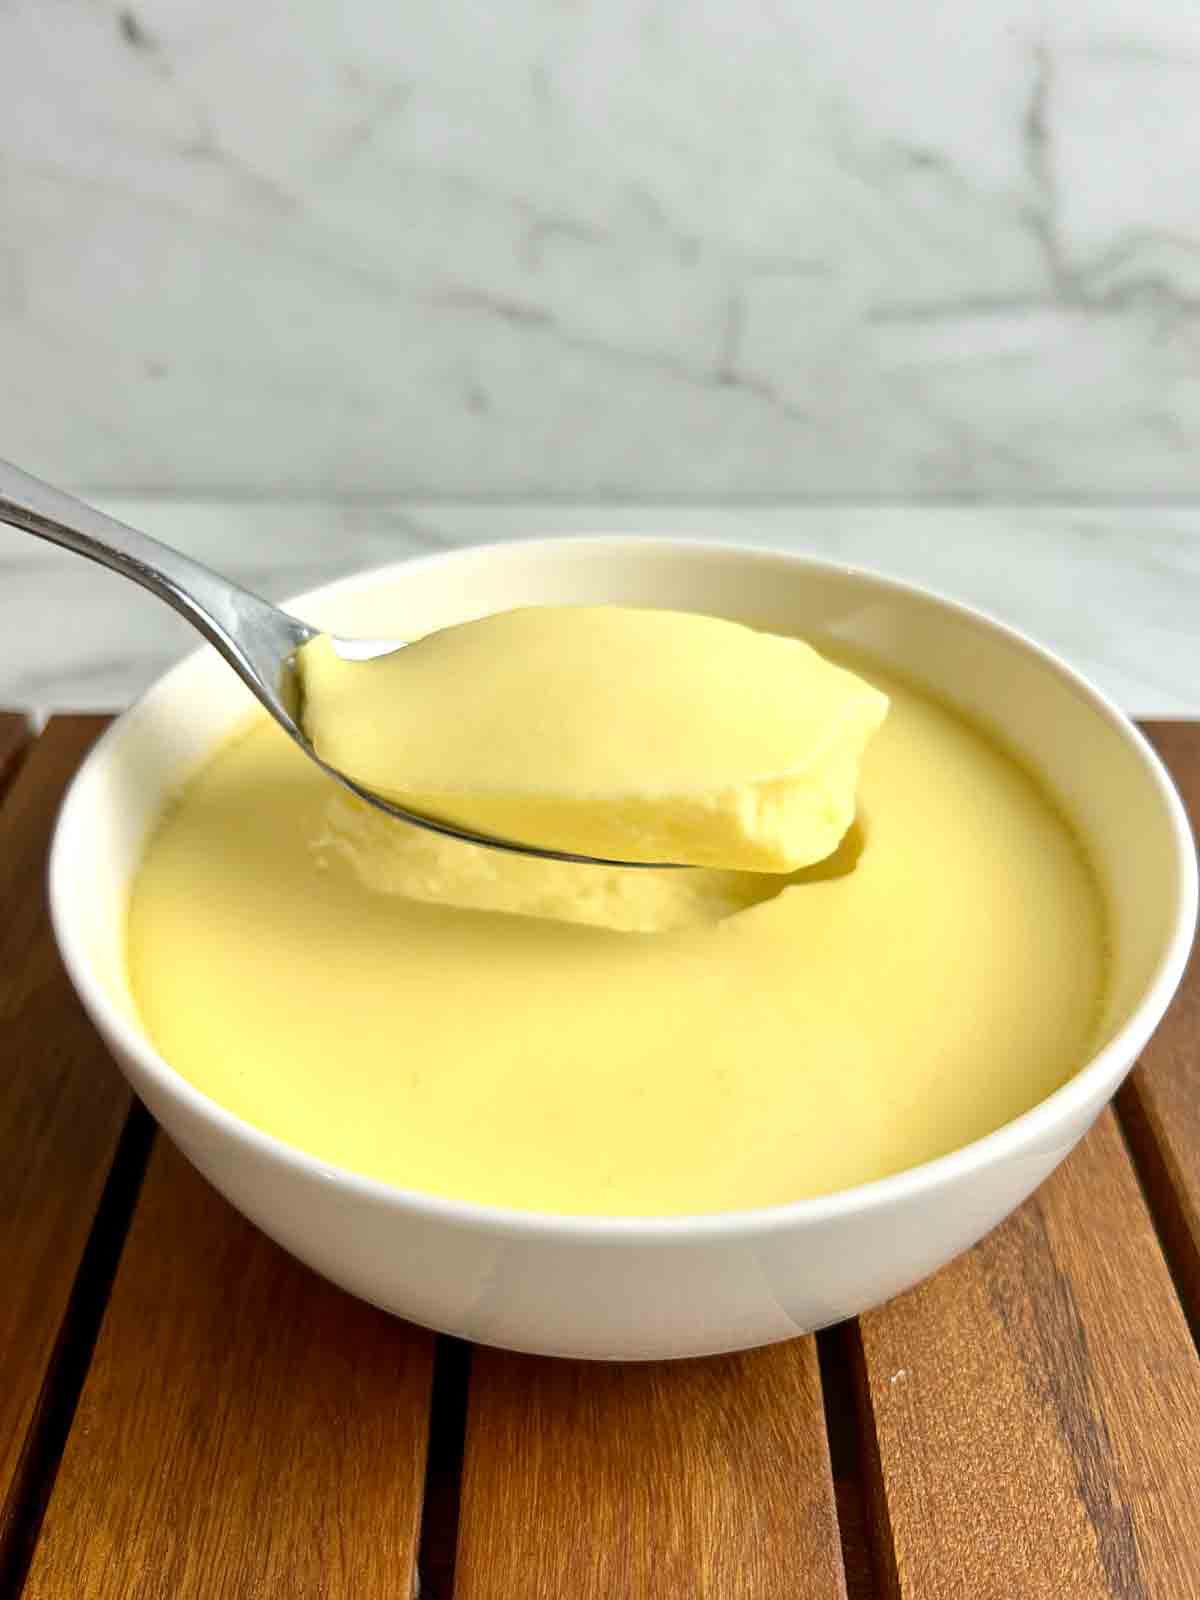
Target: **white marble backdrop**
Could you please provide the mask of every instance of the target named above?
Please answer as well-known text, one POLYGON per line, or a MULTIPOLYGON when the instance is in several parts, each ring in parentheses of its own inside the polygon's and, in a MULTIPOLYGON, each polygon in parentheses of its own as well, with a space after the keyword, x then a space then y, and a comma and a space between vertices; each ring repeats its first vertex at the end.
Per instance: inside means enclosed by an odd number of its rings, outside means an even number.
POLYGON ((914 0, 406 0, 5 0, 0 6, 0 452, 52 477, 95 488, 189 493, 555 497, 1157 498, 1200 494, 1200 12, 1194 0, 914 0))
MULTIPOLYGON (((564 533, 656 533, 776 546, 863 567, 935 588, 1025 630, 1056 650, 1133 714, 1200 716, 1200 507, 899 507, 504 505, 387 502, 342 504, 152 500, 107 496, 103 508, 277 600, 348 573, 470 543, 564 533)), ((0 526, 0 706, 40 710, 122 708, 198 638, 182 619, 134 585, 27 535, 0 526)))

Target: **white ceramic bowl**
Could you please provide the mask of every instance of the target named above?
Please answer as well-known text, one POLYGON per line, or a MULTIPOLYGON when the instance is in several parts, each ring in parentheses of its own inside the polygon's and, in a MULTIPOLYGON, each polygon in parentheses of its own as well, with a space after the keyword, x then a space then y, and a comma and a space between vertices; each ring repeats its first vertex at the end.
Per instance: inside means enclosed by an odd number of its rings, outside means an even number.
POLYGON ((79 995, 136 1092, 188 1157, 233 1204, 302 1261, 357 1295, 418 1322, 480 1341, 536 1352, 598 1358, 679 1357, 726 1351, 788 1338, 859 1312, 912 1285, 998 1224, 1065 1157, 1119 1085, 1163 1013, 1183 971, 1196 917, 1196 863, 1187 822, 1170 780, 1136 728, 1071 670, 1026 639, 968 609, 906 585, 785 553, 653 539, 546 540, 468 549, 359 576, 293 601, 297 614, 346 633, 408 635, 521 603, 616 602, 704 611, 854 647, 924 684, 994 731, 1044 779, 1081 832, 1106 883, 1114 935, 1112 996, 1102 1049, 1061 1090, 997 1132, 947 1156, 868 1186, 770 1209, 687 1218, 611 1220, 519 1213, 429 1197, 331 1168, 243 1122, 193 1087, 156 1053, 139 1024, 126 984, 122 957, 127 890, 147 833, 165 799, 251 702, 229 669, 205 648, 168 674, 102 738, 74 782, 58 822, 51 862, 51 903, 58 942, 79 995))

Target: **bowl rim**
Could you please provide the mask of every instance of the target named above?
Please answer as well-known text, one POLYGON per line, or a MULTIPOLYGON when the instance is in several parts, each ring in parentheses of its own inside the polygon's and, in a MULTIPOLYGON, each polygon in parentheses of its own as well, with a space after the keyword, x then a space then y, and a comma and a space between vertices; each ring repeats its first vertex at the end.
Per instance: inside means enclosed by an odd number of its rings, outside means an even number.
POLYGON ((695 1244, 761 1237, 874 1213, 1020 1155, 1057 1125, 1070 1126, 1077 1115, 1102 1109, 1157 1027, 1183 975, 1196 931, 1198 903, 1197 856, 1184 806, 1164 765, 1142 732, 1104 693, 1054 652, 1011 625, 929 586, 800 551, 692 537, 595 532, 510 539, 460 546, 353 572, 280 603, 287 610, 409 576, 420 568, 577 546, 615 552, 679 551, 695 557, 798 566, 864 581, 897 598, 931 603, 1038 661, 1115 730, 1138 758, 1159 799, 1172 840, 1176 867, 1172 933, 1138 1002, 1121 1028, 1058 1089, 997 1129, 939 1157, 864 1184, 771 1206, 662 1216, 553 1213, 482 1204, 405 1188, 328 1163, 243 1119, 197 1088, 155 1050, 148 1037, 115 1004, 92 969, 73 915, 65 862, 71 837, 87 825, 86 788, 92 774, 111 758, 127 723, 150 698, 169 691, 172 681, 215 652, 203 644, 163 673, 102 733, 71 780, 55 821, 48 861, 49 908, 53 932, 70 980, 97 1026, 159 1091, 237 1146, 246 1145, 260 1159, 379 1206, 479 1233, 535 1238, 547 1243, 695 1244))

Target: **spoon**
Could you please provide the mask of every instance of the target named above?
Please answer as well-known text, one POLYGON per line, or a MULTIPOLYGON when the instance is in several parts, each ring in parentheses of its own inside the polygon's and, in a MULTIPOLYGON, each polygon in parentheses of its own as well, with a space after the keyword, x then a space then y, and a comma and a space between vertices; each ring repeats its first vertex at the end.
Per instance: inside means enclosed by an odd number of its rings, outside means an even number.
MULTIPOLYGON (((664 866, 668 863, 627 862, 561 851, 482 834, 403 808, 321 759, 304 730, 296 652, 322 631, 273 605, 171 547, 140 532, 7 463, 0 461, 0 521, 62 546, 138 583, 174 608, 216 648, 270 714, 312 761, 356 796, 403 822, 484 847, 557 861, 610 866, 664 866)), ((369 660, 403 647, 403 641, 330 637, 335 649, 345 660, 369 660)))

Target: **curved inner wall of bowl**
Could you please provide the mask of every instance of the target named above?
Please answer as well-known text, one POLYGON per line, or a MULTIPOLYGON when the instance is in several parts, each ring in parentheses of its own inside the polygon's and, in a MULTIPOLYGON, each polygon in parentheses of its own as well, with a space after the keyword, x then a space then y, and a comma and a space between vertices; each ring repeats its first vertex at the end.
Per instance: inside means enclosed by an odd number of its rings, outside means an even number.
MULTIPOLYGON (((291 602, 293 612, 333 631, 403 638, 503 608, 532 603, 605 602, 701 610, 863 653, 948 701, 998 738, 1039 776, 1077 827, 1105 885, 1115 937, 1104 1035, 1111 1036, 1134 1010, 1169 944, 1178 910, 1176 850, 1156 778, 1121 726, 1075 682, 1001 631, 926 596, 901 591, 871 577, 741 549, 617 541, 518 544, 459 552, 347 580, 291 602)), ((226 665, 207 648, 174 668, 118 725, 72 789, 57 847, 56 869, 70 889, 71 913, 92 971, 127 1020, 138 1025, 124 970, 126 896, 149 830, 191 771, 252 708, 254 701, 226 665)))

